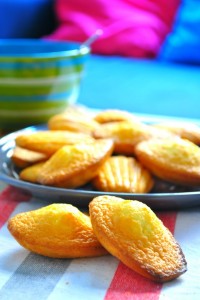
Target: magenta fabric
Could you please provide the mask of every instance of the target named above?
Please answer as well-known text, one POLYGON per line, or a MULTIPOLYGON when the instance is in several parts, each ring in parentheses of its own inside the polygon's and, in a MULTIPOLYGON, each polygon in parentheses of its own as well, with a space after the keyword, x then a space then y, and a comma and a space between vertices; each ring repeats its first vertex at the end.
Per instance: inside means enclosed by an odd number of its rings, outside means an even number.
POLYGON ((180 0, 94 0, 90 1, 84 0, 56 0, 55 5, 56 12, 59 25, 57 29, 46 38, 58 40, 68 40, 82 42, 84 41, 99 28, 103 30, 103 34, 92 46, 92 52, 95 53, 109 55, 119 55, 133 57, 154 57, 158 52, 166 36, 171 30, 173 22, 180 0))

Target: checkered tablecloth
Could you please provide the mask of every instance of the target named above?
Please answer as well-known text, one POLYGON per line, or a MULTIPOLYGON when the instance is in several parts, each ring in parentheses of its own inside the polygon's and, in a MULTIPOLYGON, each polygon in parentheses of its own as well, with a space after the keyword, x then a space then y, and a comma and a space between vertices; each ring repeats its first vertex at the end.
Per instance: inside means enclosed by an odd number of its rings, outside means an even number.
POLYGON ((174 233, 175 237, 181 246, 188 262, 188 271, 176 280, 164 284, 156 283, 144 278, 128 268, 111 255, 96 258, 66 259, 54 259, 45 257, 28 252, 17 243, 10 234, 7 229, 7 220, 12 216, 20 212, 32 210, 49 204, 47 194, 47 201, 37 199, 13 187, 8 186, 0 193, 0 300, 41 300, 45 299, 52 300, 70 299, 85 300, 127 300, 131 299, 138 300, 160 300, 164 299, 175 300, 200 300, 200 207, 185 210, 176 212, 156 212, 170 230, 174 233))

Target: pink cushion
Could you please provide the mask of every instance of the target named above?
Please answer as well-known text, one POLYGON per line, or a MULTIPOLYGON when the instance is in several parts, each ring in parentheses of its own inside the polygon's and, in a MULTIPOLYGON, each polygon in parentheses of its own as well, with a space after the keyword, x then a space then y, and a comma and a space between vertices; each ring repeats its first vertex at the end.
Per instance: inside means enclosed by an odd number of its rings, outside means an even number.
POLYGON ((92 45, 92 52, 95 53, 109 55, 120 55, 134 57, 154 57, 158 52, 166 36, 171 30, 175 14, 179 5, 180 0, 94 0, 90 1, 84 0, 56 0, 55 5, 57 17, 59 24, 58 28, 46 38, 58 40, 66 40, 82 42, 84 41, 99 28, 103 30, 104 34, 92 45))

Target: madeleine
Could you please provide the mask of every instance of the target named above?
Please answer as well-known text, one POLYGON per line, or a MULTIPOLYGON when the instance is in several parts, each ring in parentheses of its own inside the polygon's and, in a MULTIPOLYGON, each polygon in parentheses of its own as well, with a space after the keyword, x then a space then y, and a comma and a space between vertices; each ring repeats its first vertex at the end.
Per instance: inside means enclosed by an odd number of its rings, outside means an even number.
POLYGON ((15 148, 14 146, 13 152, 11 156, 11 159, 16 166, 20 168, 24 168, 36 163, 47 160, 49 157, 43 153, 35 151, 33 151, 23 148, 16 146, 15 148))
POLYGON ((111 138, 114 142, 114 152, 118 154, 129 155, 134 155, 135 146, 142 141, 147 140, 151 138, 164 139, 176 136, 175 135, 166 130, 162 129, 156 128, 152 126, 135 121, 129 121, 122 121, 106 123, 100 125, 97 129, 93 131, 93 136, 95 139, 104 138, 111 138))
POLYGON ((171 233, 149 207, 141 202, 130 200, 126 200, 119 198, 105 195, 94 198, 89 205, 90 217, 94 232, 101 244, 114 256, 121 260, 124 264, 145 277, 158 282, 165 282, 178 277, 187 270, 187 264, 183 253, 179 245, 171 233))
POLYGON ((158 123, 153 125, 154 127, 166 130, 179 136, 184 139, 187 139, 192 142, 198 145, 200 145, 200 127, 197 125, 193 123, 176 121, 169 121, 171 122, 166 122, 158 123))
POLYGON ((52 204, 36 210, 18 214, 8 221, 8 228, 10 232, 20 245, 29 250, 35 253, 46 256, 56 258, 72 258, 96 256, 107 254, 107 252, 99 242, 94 234, 89 216, 85 215, 75 207, 69 204, 58 204, 52 204))
POLYGON ((187 185, 200 186, 200 148, 196 145, 190 141, 179 138, 175 139, 158 140, 154 139, 142 142, 135 147, 135 153, 139 161, 152 173, 156 176, 164 180, 175 183, 183 185, 187 185))
POLYGON ((131 113, 130 113, 126 111, 114 109, 109 109, 101 111, 95 115, 94 120, 101 124, 113 122, 124 121, 135 121, 140 122, 138 118, 131 113))
POLYGON ((100 140, 89 143, 82 143, 73 145, 65 146, 58 150, 42 167, 38 176, 38 182, 42 184, 47 185, 66 188, 75 188, 83 185, 89 182, 93 178, 97 175, 99 169, 104 163, 111 155, 113 151, 113 144, 112 140, 100 140))
POLYGON ((103 165, 98 172, 97 176, 92 180, 92 183, 95 188, 100 191, 114 192, 135 193, 148 193, 153 186, 154 182, 152 177, 148 170, 145 169, 137 160, 132 157, 128 157, 119 155, 120 156, 115 156, 109 157, 103 165))
POLYGON ((99 124, 94 120, 89 115, 78 112, 66 112, 68 113, 64 113, 56 115, 50 118, 48 122, 48 128, 51 130, 64 130, 81 133, 89 134, 89 135, 97 128, 99 124))
POLYGON ((82 133, 78 133, 67 131, 56 130, 54 131, 49 130, 39 131, 27 134, 22 134, 18 136, 17 136, 15 141, 17 146, 24 148, 29 150, 36 151, 43 153, 49 157, 50 156, 63 146, 68 145, 70 145, 82 142, 93 141, 92 137, 82 133))

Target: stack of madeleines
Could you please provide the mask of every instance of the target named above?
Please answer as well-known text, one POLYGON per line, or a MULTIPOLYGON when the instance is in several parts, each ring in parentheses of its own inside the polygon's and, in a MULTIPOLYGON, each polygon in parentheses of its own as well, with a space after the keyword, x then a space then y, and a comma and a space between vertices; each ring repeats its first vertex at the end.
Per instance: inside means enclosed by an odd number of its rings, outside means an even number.
POLYGON ((36 253, 50 257, 71 258, 105 255, 109 253, 115 256, 132 269, 144 276, 154 281, 163 282, 176 278, 185 272, 187 268, 186 260, 180 246, 170 232, 148 206, 136 200, 125 200, 121 198, 106 195, 106 192, 149 193, 154 186, 156 178, 174 184, 195 187, 200 186, 200 129, 197 125, 189 123, 179 123, 145 124, 129 112, 117 110, 105 110, 94 114, 89 111, 69 108, 62 114, 56 115, 49 120, 47 130, 18 135, 16 139, 16 146, 13 150, 12 160, 19 169, 19 179, 39 184, 64 188, 77 188, 90 183, 94 189, 105 192, 105 195, 94 198, 89 205, 89 215, 85 214, 72 205, 66 204, 53 204, 34 211, 22 213, 9 220, 8 227, 11 233, 22 246, 36 253))
POLYGON ((105 110, 92 115, 88 110, 68 109, 62 114, 52 116, 47 125, 47 130, 21 134, 16 137, 16 146, 13 150, 11 158, 15 165, 20 168, 19 179, 44 185, 65 188, 78 188, 89 183, 94 189, 105 192, 144 193, 149 193, 155 185, 156 178, 174 184, 194 187, 200 185, 200 145, 200 129, 197 125, 188 123, 178 123, 146 124, 142 122, 135 116, 129 112, 117 110, 105 110))

